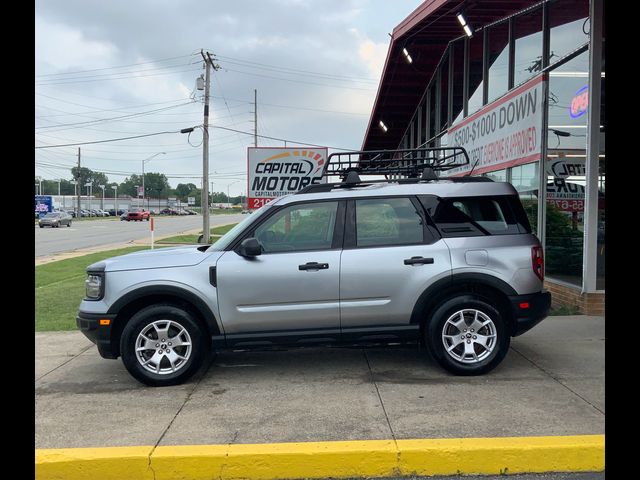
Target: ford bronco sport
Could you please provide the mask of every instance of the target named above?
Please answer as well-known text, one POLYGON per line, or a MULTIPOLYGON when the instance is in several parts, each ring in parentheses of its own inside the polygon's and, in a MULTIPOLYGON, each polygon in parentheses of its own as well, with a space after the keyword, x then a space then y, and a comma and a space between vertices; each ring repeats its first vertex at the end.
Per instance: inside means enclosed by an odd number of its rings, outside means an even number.
POLYGON ((277 345, 423 343, 436 362, 455 375, 476 375, 491 371, 505 358, 512 337, 522 334, 547 316, 551 295, 543 289, 544 265, 542 246, 532 230, 515 188, 511 184, 473 176, 438 178, 437 173, 470 164, 466 151, 459 148, 333 153, 324 166, 324 177, 341 177, 341 182, 311 185, 296 193, 273 201, 246 218, 213 244, 149 250, 108 259, 87 267, 86 298, 81 302, 76 324, 106 358, 122 358, 125 367, 138 381, 155 386, 178 384, 190 377, 213 350, 260 348, 277 345), (361 180, 360 176, 373 176, 379 179, 361 180))

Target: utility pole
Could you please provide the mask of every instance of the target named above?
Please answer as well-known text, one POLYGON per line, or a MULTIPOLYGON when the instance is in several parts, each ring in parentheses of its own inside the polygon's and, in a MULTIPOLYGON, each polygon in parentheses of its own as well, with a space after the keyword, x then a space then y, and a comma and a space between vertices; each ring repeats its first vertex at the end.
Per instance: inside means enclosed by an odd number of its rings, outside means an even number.
MULTIPOLYGON (((76 218, 80 219, 81 215, 81 205, 80 201, 81 193, 81 188, 77 188, 77 207, 76 218)), ((79 146, 78 148, 78 175, 76 179, 76 181, 79 183, 75 185, 79 184, 80 180, 81 172, 80 173, 81 163, 81 150, 79 146)))
POLYGON ((254 147, 258 147, 257 138, 257 89, 254 89, 254 147))
POLYGON ((209 133, 208 129, 209 119, 210 75, 211 77, 211 68, 217 70, 221 67, 214 63, 208 51, 206 54, 201 49, 201 54, 205 62, 206 69, 205 78, 204 109, 203 132, 203 175, 201 200, 203 217, 203 243, 209 244, 210 240, 209 195, 208 186, 209 180, 209 133))

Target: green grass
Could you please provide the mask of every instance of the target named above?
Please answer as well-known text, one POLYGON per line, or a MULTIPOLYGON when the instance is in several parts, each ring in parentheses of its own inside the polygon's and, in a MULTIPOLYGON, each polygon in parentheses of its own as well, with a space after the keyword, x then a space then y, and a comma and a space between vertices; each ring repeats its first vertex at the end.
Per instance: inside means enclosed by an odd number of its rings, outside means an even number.
POLYGON ((84 295, 85 268, 91 264, 104 259, 144 249, 148 247, 129 247, 125 248, 95 253, 79 257, 57 261, 35 267, 36 288, 35 292, 36 322, 36 331, 53 331, 76 330, 75 317, 80 303, 84 295))
MULTIPOLYGON (((198 242, 198 238, 201 234, 195 234, 193 235, 179 235, 165 238, 156 242, 156 243, 161 244, 173 244, 178 243, 191 244, 195 244, 198 242)), ((237 224, 231 224, 212 228, 210 230, 212 236, 211 240, 214 241, 226 233, 237 224)))
POLYGON ((238 209, 234 208, 230 209, 219 209, 213 208, 215 209, 210 209, 210 215, 227 214, 236 214, 241 213, 242 209, 238 209))
POLYGON ((578 306, 574 305, 565 305, 557 307, 552 307, 549 312, 549 316, 559 316, 580 315, 581 313, 579 310, 578 306))

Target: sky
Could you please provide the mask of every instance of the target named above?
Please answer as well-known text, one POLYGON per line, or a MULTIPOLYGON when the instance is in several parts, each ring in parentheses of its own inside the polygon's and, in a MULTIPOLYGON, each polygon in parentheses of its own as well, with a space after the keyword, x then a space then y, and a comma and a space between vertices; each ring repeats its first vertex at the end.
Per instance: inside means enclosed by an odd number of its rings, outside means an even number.
MULTIPOLYGON (((214 190, 246 195, 246 149, 254 143, 254 88, 257 92, 257 134, 287 140, 287 146, 314 144, 345 149, 360 150, 381 76, 393 28, 421 4, 422 0, 243 0, 225 1, 111 0, 107 2, 80 0, 35 0, 35 147, 35 161, 35 174, 45 179, 71 178, 70 168, 76 165, 78 146, 53 146, 170 132, 128 140, 80 145, 82 166, 105 173, 110 181, 121 182, 132 174, 141 174, 145 158, 145 171, 165 173, 172 188, 181 183, 202 184, 202 132, 198 128, 190 135, 173 132, 203 123, 203 92, 196 89, 196 78, 204 73, 201 48, 215 56, 220 69, 212 74, 209 124, 210 128, 210 179, 214 190)), ((258 137, 258 146, 285 146, 283 141, 258 137)))

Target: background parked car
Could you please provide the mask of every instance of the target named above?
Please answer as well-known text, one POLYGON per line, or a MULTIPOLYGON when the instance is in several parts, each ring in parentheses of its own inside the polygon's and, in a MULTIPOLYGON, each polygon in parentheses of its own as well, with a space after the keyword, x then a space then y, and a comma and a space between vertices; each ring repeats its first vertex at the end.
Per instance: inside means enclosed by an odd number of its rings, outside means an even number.
POLYGON ((126 220, 129 221, 141 221, 145 220, 149 221, 150 216, 150 212, 142 208, 132 208, 128 213, 126 220))
POLYGON ((120 214, 120 220, 122 221, 126 221, 127 219, 128 214, 128 210, 124 209, 126 210, 119 210, 120 214))
POLYGON ((63 225, 70 227, 72 222, 72 217, 68 214, 63 211, 61 212, 52 212, 47 214, 39 220, 39 227, 44 228, 45 226, 49 226, 53 228, 57 228, 63 225))

